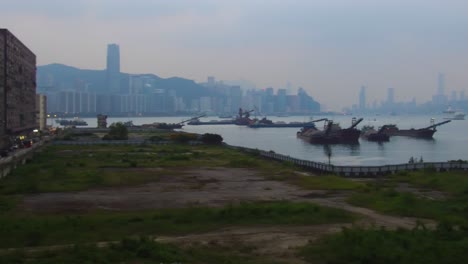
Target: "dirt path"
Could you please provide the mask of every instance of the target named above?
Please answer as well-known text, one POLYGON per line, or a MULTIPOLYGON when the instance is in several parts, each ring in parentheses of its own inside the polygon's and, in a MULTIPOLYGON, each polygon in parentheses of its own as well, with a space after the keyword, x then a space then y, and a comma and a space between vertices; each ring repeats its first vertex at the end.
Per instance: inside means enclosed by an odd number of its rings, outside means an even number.
POLYGON ((182 236, 168 237, 158 237, 155 241, 175 243, 182 246, 211 245, 216 245, 234 248, 242 248, 242 251, 252 255, 267 257, 276 261, 281 261, 286 263, 299 264, 306 263, 297 256, 297 250, 311 241, 314 241, 326 234, 333 233, 340 231, 342 226, 350 226, 350 224, 325 224, 321 225, 301 226, 280 226, 258 227, 233 227, 211 232, 200 234, 191 234, 182 236))
POLYGON ((358 224, 363 225, 378 226, 378 227, 382 226, 391 229, 401 228, 405 228, 409 229, 415 227, 418 221, 424 223, 427 227, 435 226, 435 222, 431 220, 427 219, 423 219, 408 217, 394 216, 382 214, 370 209, 361 207, 357 207, 349 204, 344 201, 322 198, 315 198, 306 200, 315 203, 319 205, 331 207, 338 208, 351 212, 365 216, 358 224))

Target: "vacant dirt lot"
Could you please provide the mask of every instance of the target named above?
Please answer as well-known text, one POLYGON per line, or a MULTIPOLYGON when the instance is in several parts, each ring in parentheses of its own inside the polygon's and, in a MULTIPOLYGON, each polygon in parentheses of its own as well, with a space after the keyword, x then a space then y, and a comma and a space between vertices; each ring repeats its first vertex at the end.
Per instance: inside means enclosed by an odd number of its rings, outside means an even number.
POLYGON ((95 189, 77 192, 57 193, 43 193, 25 197, 23 206, 27 210, 39 212, 43 211, 54 212, 80 211, 97 209, 118 210, 136 210, 158 208, 186 207, 192 205, 220 206, 241 201, 266 200, 295 200, 311 191, 301 191, 296 187, 275 181, 266 180, 258 175, 254 170, 231 168, 215 168, 209 169, 182 170, 179 175, 161 176, 158 182, 154 182, 138 186, 128 187, 95 189))
MULTIPOLYGON (((198 169, 182 170, 178 175, 160 176, 159 181, 132 187, 110 188, 105 188, 69 193, 45 193, 26 196, 22 205, 24 210, 36 212, 81 212, 98 209, 111 210, 141 210, 146 209, 184 207, 192 205, 203 206, 219 206, 242 201, 270 201, 277 200, 300 201, 307 201, 326 206, 339 208, 362 215, 362 219, 354 224, 366 226, 373 225, 391 228, 403 227, 410 228, 415 225, 417 219, 383 215, 369 209, 352 206, 345 201, 349 193, 336 191, 330 192, 323 190, 304 190, 292 185, 277 181, 267 180, 256 171, 251 169, 227 168, 202 168, 198 169)), ((216 244, 216 245, 248 248, 253 254, 269 257, 289 263, 304 263, 296 254, 297 247, 301 247, 327 233, 336 232, 347 224, 328 224, 324 225, 298 226, 293 227, 285 226, 255 227, 233 227, 203 234, 188 234, 183 236, 169 237, 158 237, 157 240, 172 242, 185 246, 196 244, 216 244)))

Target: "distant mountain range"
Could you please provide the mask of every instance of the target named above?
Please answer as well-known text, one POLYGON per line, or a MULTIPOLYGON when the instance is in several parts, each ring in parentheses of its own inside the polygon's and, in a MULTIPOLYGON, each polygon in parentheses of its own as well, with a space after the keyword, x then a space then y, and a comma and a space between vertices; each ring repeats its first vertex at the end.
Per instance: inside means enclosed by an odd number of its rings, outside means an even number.
MULTIPOLYGON (((106 70, 97 70, 81 69, 67 65, 54 63, 37 67, 37 82, 38 90, 46 89, 52 86, 54 90, 74 89, 84 83, 86 83, 89 92, 106 93, 106 70)), ((213 95, 213 92, 208 91, 205 87, 198 84, 191 80, 179 77, 161 78, 153 74, 136 74, 139 75, 143 75, 151 79, 151 85, 148 89, 153 90, 160 89, 168 91, 170 90, 174 90, 178 96, 187 98, 188 97, 195 97, 213 95)), ((129 76, 134 74, 122 73, 120 74, 122 93, 127 93, 129 86, 129 76)))

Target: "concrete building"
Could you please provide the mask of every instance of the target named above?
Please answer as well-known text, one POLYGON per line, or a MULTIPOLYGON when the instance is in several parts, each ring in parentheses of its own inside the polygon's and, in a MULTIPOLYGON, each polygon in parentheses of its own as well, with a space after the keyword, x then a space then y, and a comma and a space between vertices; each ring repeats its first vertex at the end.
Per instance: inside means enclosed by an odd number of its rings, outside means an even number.
POLYGON ((36 127, 36 55, 29 49, 7 29, 0 29, 0 140, 1 138, 0 147, 5 147, 7 137, 32 130, 36 127))

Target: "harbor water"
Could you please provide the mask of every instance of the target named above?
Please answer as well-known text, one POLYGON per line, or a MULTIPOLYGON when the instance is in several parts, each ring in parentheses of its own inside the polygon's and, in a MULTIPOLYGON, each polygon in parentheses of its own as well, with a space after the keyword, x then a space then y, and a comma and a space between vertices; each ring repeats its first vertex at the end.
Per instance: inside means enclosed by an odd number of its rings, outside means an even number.
MULTIPOLYGON (((208 133, 220 134, 227 144, 264 150, 269 150, 296 158, 339 165, 383 165, 407 163, 412 157, 418 161, 421 159, 426 162, 435 162, 453 160, 468 160, 468 120, 454 120, 447 124, 437 127, 437 131, 431 140, 406 137, 391 137, 389 142, 377 143, 360 139, 359 144, 349 145, 339 144, 331 145, 311 144, 296 137, 296 132, 301 128, 250 128, 245 126, 229 125, 204 125, 198 126, 186 125, 180 130, 199 134, 208 133)), ((363 116, 364 120, 356 127, 360 128, 365 125, 371 125, 377 128, 385 124, 396 124, 400 129, 421 128, 429 126, 431 118, 434 118, 436 123, 444 121, 443 114, 428 116, 412 115, 390 116, 363 116)), ((190 117, 139 117, 117 118, 108 117, 108 123, 133 121, 134 125, 139 125, 157 122, 178 123, 190 117)), ((339 123, 342 128, 350 127, 352 116, 313 116, 314 120, 325 117, 339 123)), ((274 121, 295 122, 304 122, 309 121, 311 117, 297 116, 287 117, 267 117, 274 121)), ((82 118, 88 123, 88 127, 96 127, 97 118, 82 118)), ((201 121, 220 120, 215 117, 205 117, 201 121)), ((316 123, 319 128, 323 127, 323 123, 316 123)))

